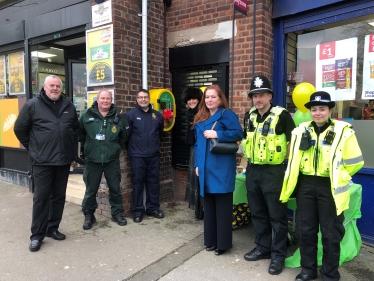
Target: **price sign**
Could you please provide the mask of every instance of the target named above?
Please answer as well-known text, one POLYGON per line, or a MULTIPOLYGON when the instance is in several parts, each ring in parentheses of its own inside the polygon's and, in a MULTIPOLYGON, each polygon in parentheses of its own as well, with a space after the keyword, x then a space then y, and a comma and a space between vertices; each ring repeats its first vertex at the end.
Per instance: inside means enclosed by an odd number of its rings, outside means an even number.
POLYGON ((86 37, 87 45, 86 43, 87 53, 87 86, 91 86, 110 85, 114 84, 113 57, 113 25, 110 25, 86 31, 86 37))
POLYGON ((334 58, 335 56, 335 42, 328 42, 320 44, 319 57, 320 60, 329 59, 334 58))

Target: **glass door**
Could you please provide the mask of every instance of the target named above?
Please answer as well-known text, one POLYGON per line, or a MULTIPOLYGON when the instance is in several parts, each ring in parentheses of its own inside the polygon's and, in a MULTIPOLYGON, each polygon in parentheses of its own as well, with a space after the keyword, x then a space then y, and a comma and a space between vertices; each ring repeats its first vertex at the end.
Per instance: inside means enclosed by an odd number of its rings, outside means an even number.
MULTIPOLYGON (((69 82, 69 93, 71 96, 79 118, 82 112, 83 112, 88 108, 87 101, 87 94, 86 71, 86 60, 70 59, 68 60, 69 82)), ((73 173, 83 173, 84 166, 77 164, 74 168, 73 173)), ((79 142, 78 147, 78 156, 84 159, 84 154, 83 147, 79 142)))

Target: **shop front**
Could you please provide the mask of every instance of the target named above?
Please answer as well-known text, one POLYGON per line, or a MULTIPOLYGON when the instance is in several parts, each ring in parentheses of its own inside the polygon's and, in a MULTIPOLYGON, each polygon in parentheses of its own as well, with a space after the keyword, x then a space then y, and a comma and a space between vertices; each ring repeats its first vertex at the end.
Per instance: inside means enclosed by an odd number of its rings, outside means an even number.
POLYGON ((299 107, 295 105, 294 88, 301 83, 310 83, 317 90, 329 92, 337 105, 333 113, 333 117, 348 121, 352 124, 357 136, 365 161, 364 167, 353 178, 353 182, 362 185, 362 217, 357 222, 363 241, 374 244, 374 230, 372 201, 374 197, 374 143, 372 139, 374 135, 374 1, 359 0, 355 1, 329 0, 317 0, 312 2, 284 0, 274 0, 273 18, 274 22, 274 60, 273 79, 274 89, 278 92, 283 93, 276 102, 283 105, 292 113, 298 114, 299 107))
POLYGON ((41 4, 28 7, 27 13, 16 5, 11 5, 0 10, 0 76, 0 120, 2 128, 0 134, 0 179, 21 185, 32 189, 32 181, 30 175, 31 168, 28 159, 28 154, 16 138, 13 132, 13 126, 20 110, 26 101, 36 95, 43 86, 44 81, 47 76, 52 74, 61 78, 63 85, 63 93, 72 99, 77 109, 78 113, 86 108, 86 71, 85 32, 91 21, 91 5, 89 1, 70 0, 68 1, 51 1, 47 7, 41 4), (62 20, 68 18, 72 20, 62 20))

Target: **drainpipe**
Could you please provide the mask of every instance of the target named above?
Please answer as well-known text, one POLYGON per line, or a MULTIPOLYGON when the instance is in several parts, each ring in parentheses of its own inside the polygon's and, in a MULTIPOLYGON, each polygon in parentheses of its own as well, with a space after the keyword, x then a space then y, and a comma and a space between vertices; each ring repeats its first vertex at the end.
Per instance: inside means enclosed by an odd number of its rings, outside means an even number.
POLYGON ((148 72, 147 65, 147 0, 142 0, 142 15, 141 13, 142 19, 142 88, 144 89, 148 89, 147 72, 148 72))

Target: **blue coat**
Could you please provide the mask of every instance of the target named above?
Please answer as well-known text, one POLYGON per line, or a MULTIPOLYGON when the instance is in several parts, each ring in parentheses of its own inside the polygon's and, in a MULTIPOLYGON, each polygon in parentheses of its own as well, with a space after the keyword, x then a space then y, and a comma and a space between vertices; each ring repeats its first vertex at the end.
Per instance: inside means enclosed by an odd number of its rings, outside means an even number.
POLYGON ((234 191, 236 171, 236 154, 214 154, 210 152, 210 139, 206 139, 202 133, 206 130, 211 130, 212 127, 215 121, 218 121, 214 129, 217 133, 219 142, 230 142, 241 141, 243 138, 243 131, 236 114, 232 111, 228 109, 221 115, 221 111, 225 108, 219 108, 206 122, 200 122, 195 125, 195 134, 196 138, 195 151, 195 167, 198 167, 200 188, 200 193, 202 197, 206 193, 228 193, 234 191))

